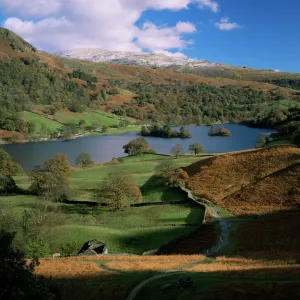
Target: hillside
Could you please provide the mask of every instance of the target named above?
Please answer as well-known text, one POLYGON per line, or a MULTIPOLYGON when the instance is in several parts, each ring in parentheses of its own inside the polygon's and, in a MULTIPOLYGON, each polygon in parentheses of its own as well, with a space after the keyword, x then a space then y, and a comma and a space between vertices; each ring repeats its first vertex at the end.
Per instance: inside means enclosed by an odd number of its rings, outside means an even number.
POLYGON ((275 72, 274 70, 257 70, 244 66, 236 67, 223 63, 214 63, 204 60, 193 59, 183 56, 170 56, 158 53, 140 53, 130 52, 110 51, 99 49, 75 49, 57 53, 57 55, 68 58, 85 60, 93 62, 102 62, 123 65, 157 67, 183 72, 197 74, 209 77, 220 77, 239 80, 247 80, 252 81, 273 83, 279 86, 291 88, 296 90, 300 90, 300 74, 295 74, 275 72))
MULTIPOLYGON (((128 117, 143 123, 155 122, 168 123, 175 125, 198 124, 204 124, 216 122, 239 122, 261 118, 278 109, 285 111, 290 107, 298 106, 300 97, 295 90, 268 83, 216 77, 206 77, 199 75, 158 68, 98 63, 64 58, 44 53, 37 52, 35 48, 13 33, 0 27, 0 96, 2 109, 0 117, 0 127, 2 136, 11 136, 6 132, 13 132, 14 141, 36 138, 33 128, 22 115, 24 111, 37 113, 43 118, 52 120, 61 124, 60 128, 44 130, 48 136, 59 137, 64 125, 68 125, 67 117, 69 112, 79 114, 100 111, 116 115, 123 119, 128 117), (55 118, 62 113, 66 114, 61 118, 55 118)), ((86 118, 84 114, 78 116, 74 121, 80 132, 79 121, 86 118)), ((101 125, 118 126, 118 124, 110 124, 104 120, 101 125)), ((89 123, 98 122, 96 117, 89 123)), ((41 126, 38 120, 37 127, 41 126)))
POLYGON ((197 162, 185 168, 190 177, 188 187, 195 192, 198 196, 210 199, 217 204, 236 214, 266 213, 283 209, 299 207, 299 175, 300 149, 292 146, 275 146, 268 148, 249 151, 233 154, 222 155, 211 158, 201 162, 197 162))

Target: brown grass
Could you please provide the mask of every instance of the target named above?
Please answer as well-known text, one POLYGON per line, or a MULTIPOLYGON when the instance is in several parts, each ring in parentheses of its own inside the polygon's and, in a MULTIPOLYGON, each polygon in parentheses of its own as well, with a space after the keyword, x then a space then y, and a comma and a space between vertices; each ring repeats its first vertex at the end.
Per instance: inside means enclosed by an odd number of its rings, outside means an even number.
POLYGON ((213 246, 216 240, 217 232, 215 224, 204 224, 197 232, 190 236, 186 238, 181 239, 175 242, 171 243, 160 251, 160 254, 167 254, 171 255, 178 254, 183 254, 190 255, 195 254, 202 253, 213 246))
POLYGON ((75 261, 68 259, 42 259, 39 266, 35 270, 36 275, 41 276, 48 278, 52 277, 53 278, 75 278, 92 276, 103 275, 107 276, 111 278, 116 275, 108 271, 102 269, 96 264, 91 262, 83 261, 75 261))
POLYGON ((300 264, 292 264, 285 261, 263 261, 251 259, 240 257, 235 258, 223 257, 218 257, 213 263, 209 264, 201 264, 194 266, 190 268, 184 268, 188 271, 207 272, 226 272, 231 273, 235 276, 244 274, 248 276, 248 275, 271 276, 281 276, 291 274, 296 275, 300 275, 300 264))
POLYGON ((190 177, 187 187, 194 191, 198 196, 208 198, 227 209, 237 214, 262 213, 280 210, 280 209, 293 208, 300 204, 298 196, 292 195, 290 191, 294 187, 298 187, 299 167, 290 167, 300 162, 300 149, 292 146, 276 147, 269 148, 232 154, 221 155, 197 162, 185 168, 190 177), (278 171, 287 169, 281 172, 278 171))
POLYGON ((250 222, 239 226, 237 247, 234 252, 238 255, 242 255, 248 257, 252 257, 268 259, 281 259, 296 260, 300 262, 300 211, 288 211, 264 216, 257 220, 250 221, 250 222))
POLYGON ((278 172, 263 179, 256 183, 251 184, 219 202, 220 205, 233 212, 237 215, 252 213, 250 214, 262 214, 268 212, 276 211, 300 207, 300 164, 296 165, 278 172))

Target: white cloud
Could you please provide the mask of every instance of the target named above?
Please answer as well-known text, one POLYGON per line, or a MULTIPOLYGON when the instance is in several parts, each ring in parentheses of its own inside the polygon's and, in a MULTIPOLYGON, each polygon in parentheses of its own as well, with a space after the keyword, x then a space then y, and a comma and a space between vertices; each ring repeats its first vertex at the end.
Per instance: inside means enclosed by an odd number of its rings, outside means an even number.
POLYGON ((61 0, 1 0, 0 9, 7 13, 14 13, 15 16, 34 17, 46 17, 58 12, 61 8, 62 2, 61 0))
POLYGON ((193 24, 189 22, 179 22, 176 24, 176 28, 179 33, 193 33, 197 31, 197 30, 194 24, 193 24))
POLYGON ((137 45, 142 48, 152 51, 158 51, 172 49, 178 49, 182 50, 192 41, 187 41, 182 38, 182 33, 191 33, 197 30, 194 25, 190 23, 180 22, 179 21, 175 27, 165 27, 159 28, 154 24, 150 22, 146 22, 143 26, 142 30, 139 31, 137 41, 137 45))
POLYGON ((178 22, 174 27, 159 27, 151 22, 146 22, 140 29, 136 24, 147 9, 162 10, 175 10, 188 9, 190 3, 197 3, 201 9, 206 8, 216 12, 220 9, 217 2, 213 0, 0 0, 0 10, 8 16, 3 25, 19 34, 40 49, 54 52, 64 50, 79 48, 101 48, 109 50, 134 51, 141 51, 145 49, 149 51, 158 51, 181 50, 194 41, 186 39, 186 35, 197 32, 195 25, 189 22, 178 22))
POLYGON ((282 72, 278 69, 275 69, 277 70, 274 70, 274 72, 279 72, 277 73, 282 72))
POLYGON ((215 13, 219 11, 219 5, 216 1, 210 0, 196 0, 194 1, 198 3, 200 8, 207 8, 211 9, 215 13))
POLYGON ((221 18, 221 20, 215 24, 216 27, 223 31, 229 31, 235 29, 241 28, 241 27, 238 23, 234 22, 230 22, 230 19, 227 17, 223 18, 221 18))

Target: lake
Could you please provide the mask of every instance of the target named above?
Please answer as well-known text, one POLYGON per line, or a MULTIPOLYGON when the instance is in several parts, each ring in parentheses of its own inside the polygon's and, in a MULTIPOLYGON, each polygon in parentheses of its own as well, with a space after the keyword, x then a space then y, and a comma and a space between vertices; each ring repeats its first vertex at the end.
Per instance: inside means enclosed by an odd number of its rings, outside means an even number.
MULTIPOLYGON (((118 135, 96 136, 90 136, 79 138, 75 140, 20 144, 0 145, 1 147, 11 155, 14 161, 20 163, 25 171, 31 171, 35 166, 42 165, 44 161, 59 153, 67 155, 70 163, 74 165, 75 159, 81 152, 89 152, 95 162, 105 162, 109 161, 114 157, 127 156, 123 152, 122 146, 139 135, 136 133, 125 133, 118 135)), ((192 138, 188 139, 179 139, 177 138, 167 139, 151 137, 147 137, 150 147, 154 149, 159 153, 164 154, 169 154, 172 147, 177 144, 181 144, 184 150, 188 153, 188 146, 196 142, 198 142, 205 147, 205 153, 218 153, 227 152, 250 149, 255 147, 257 137, 261 134, 266 134, 275 131, 271 129, 251 128, 242 125, 232 124, 227 124, 223 126, 232 132, 232 137, 212 137, 208 136, 209 126, 185 126, 192 133, 192 138)))

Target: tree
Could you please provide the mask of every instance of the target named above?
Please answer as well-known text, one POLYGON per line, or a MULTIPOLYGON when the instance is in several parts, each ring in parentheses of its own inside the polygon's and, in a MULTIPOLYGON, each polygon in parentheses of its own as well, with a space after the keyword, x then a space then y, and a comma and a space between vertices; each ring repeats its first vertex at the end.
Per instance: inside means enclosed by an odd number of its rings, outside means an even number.
POLYGON ((34 275, 34 269, 39 263, 37 259, 35 259, 29 263, 24 257, 24 254, 19 251, 14 250, 12 247, 12 243, 15 237, 15 233, 5 232, 0 232, 0 292, 1 300, 35 299, 52 300, 56 298, 54 294, 51 293, 48 286, 34 275))
POLYGON ((111 208, 115 210, 117 210, 121 209, 124 205, 126 198, 122 190, 118 187, 109 185, 110 184, 105 183, 95 189, 95 199, 100 202, 105 203, 111 208))
POLYGON ((78 124, 81 129, 84 129, 86 125, 86 121, 83 119, 81 120, 80 120, 78 124))
POLYGON ((61 137, 66 140, 69 140, 72 136, 72 131, 70 127, 71 126, 65 125, 64 125, 62 129, 62 135, 61 137))
POLYGON ((108 131, 108 126, 104 125, 102 127, 102 133, 104 133, 108 131))
POLYGON ((174 159, 165 159, 167 160, 163 160, 156 166, 155 171, 155 172, 158 176, 166 178, 170 172, 174 171, 177 167, 176 162, 175 164, 174 159))
POLYGON ((32 122, 28 122, 27 125, 27 132, 30 134, 32 134, 36 133, 36 123, 32 122))
POLYGON ((44 169, 45 171, 53 173, 56 178, 61 181, 66 183, 68 182, 68 178, 71 174, 71 166, 66 155, 61 154, 57 154, 57 155, 50 159, 44 163, 44 169))
POLYGON ((144 137, 139 137, 136 139, 131 141, 127 144, 123 146, 124 152, 125 153, 126 153, 129 155, 135 155, 143 153, 155 153, 155 151, 153 149, 149 148, 149 144, 148 143, 144 137))
POLYGON ((110 185, 117 186, 122 190, 126 197, 128 201, 139 202, 143 201, 142 200, 142 196, 141 192, 131 174, 127 172, 123 171, 116 171, 109 173, 107 179, 110 184, 110 185))
POLYGON ((4 175, 0 174, 0 194, 3 193, 5 194, 10 193, 16 192, 18 189, 16 184, 14 180, 11 176, 7 175, 4 175))
POLYGON ((51 172, 48 172, 44 170, 35 170, 29 174, 29 178, 30 178, 32 183, 29 189, 31 192, 37 194, 42 200, 52 201, 56 202, 65 200, 68 196, 69 191, 68 190, 68 183, 59 179, 56 175, 51 172))
POLYGON ((76 166, 82 167, 85 168, 90 166, 94 164, 94 163, 92 159, 90 154, 88 153, 81 153, 78 157, 77 155, 76 162, 76 166))
POLYGON ((187 180, 188 182, 189 177, 188 175, 183 169, 179 168, 169 173, 167 177, 166 184, 169 186, 174 187, 178 187, 178 186, 186 184, 187 180))
POLYGON ((92 122, 91 128, 92 130, 96 130, 100 128, 101 126, 99 121, 96 121, 92 122))
POLYGON ((7 152, 2 149, 0 149, 0 174, 5 175, 12 175, 10 176, 16 175, 23 172, 23 171, 22 167, 18 164, 13 162, 11 157, 7 152))
POLYGON ((182 146, 179 144, 178 144, 173 147, 172 148, 170 153, 174 155, 175 155, 176 158, 178 158, 178 156, 184 154, 182 146))
POLYGON ((211 126, 209 131, 208 134, 210 136, 231 136, 231 132, 227 129, 223 127, 217 128, 215 126, 211 126))
POLYGON ((189 151, 195 155, 200 154, 198 153, 203 153, 204 151, 204 146, 203 146, 196 142, 196 143, 193 144, 189 146, 189 151))
POLYGON ((29 174, 29 176, 32 182, 30 190, 38 195, 43 199, 51 201, 61 201, 68 198, 68 193, 69 177, 71 173, 71 167, 68 161, 66 155, 58 154, 52 158, 45 162, 43 168, 35 170, 29 174))
POLYGON ((179 132, 180 139, 181 138, 191 138, 191 133, 187 130, 186 130, 184 126, 181 126, 179 132))
POLYGON ((121 209, 124 205, 126 201, 135 202, 142 202, 142 195, 140 190, 137 186, 134 180, 130 174, 125 172, 115 171, 116 172, 109 173, 107 177, 103 180, 105 182, 95 189, 95 199, 100 202, 106 203, 110 207, 114 209, 121 209))

